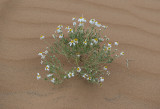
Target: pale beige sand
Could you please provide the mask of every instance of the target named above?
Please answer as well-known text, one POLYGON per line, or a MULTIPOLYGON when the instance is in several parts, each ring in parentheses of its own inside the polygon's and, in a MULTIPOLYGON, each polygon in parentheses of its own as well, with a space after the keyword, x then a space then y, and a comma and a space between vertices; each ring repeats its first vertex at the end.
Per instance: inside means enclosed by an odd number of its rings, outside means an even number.
POLYGON ((0 0, 0 109, 160 109, 160 34, 160 0, 0 0), (45 48, 45 44, 39 40, 39 36, 42 34, 48 37, 53 33, 57 25, 61 24, 66 26, 72 23, 71 19, 74 15, 80 17, 82 13, 87 19, 95 18, 100 22, 109 26, 108 32, 107 33, 112 41, 118 40, 120 43, 119 49, 123 50, 127 53, 123 58, 119 59, 109 66, 111 73, 110 77, 106 77, 102 88, 88 83, 82 79, 74 78, 68 80, 63 84, 55 86, 51 83, 42 80, 38 81, 36 79, 36 73, 38 72, 42 73, 44 70, 40 64, 40 58, 36 54, 45 48), (134 61, 129 61, 129 69, 126 68, 126 59, 132 60, 134 61))

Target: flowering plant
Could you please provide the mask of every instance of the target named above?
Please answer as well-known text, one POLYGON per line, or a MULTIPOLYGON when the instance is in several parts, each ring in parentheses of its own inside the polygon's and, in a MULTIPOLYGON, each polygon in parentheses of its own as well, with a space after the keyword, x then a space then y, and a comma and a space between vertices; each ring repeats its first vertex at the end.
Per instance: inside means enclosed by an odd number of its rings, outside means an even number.
MULTIPOLYGON (((61 83, 65 80, 63 79, 68 79, 77 75, 93 83, 98 83, 102 84, 103 81, 104 83, 104 75, 109 75, 110 73, 107 68, 107 64, 112 63, 112 61, 116 58, 121 56, 125 54, 122 51, 119 55, 115 54, 117 51, 118 42, 110 43, 108 38, 104 35, 103 37, 103 31, 107 29, 107 26, 102 25, 95 20, 96 19, 91 19, 88 24, 89 26, 90 27, 86 28, 87 22, 85 18, 81 17, 77 19, 75 17, 71 19, 73 20, 73 26, 72 28, 68 26, 64 29, 66 30, 68 35, 64 35, 65 31, 63 33, 63 26, 61 25, 58 26, 55 32, 52 36, 54 40, 50 45, 44 52, 39 52, 41 53, 37 54, 41 56, 41 64, 42 64, 46 65, 44 70, 48 71, 48 73, 45 79, 50 81, 54 83, 55 84, 61 83), (65 65, 62 62, 61 57, 64 57, 71 66, 72 67, 68 70, 64 70, 65 65)), ((39 73, 37 73, 37 79, 40 79, 41 77, 39 73)), ((45 36, 41 36, 40 39, 44 40, 45 36)), ((49 43, 45 41, 47 44, 49 43)))

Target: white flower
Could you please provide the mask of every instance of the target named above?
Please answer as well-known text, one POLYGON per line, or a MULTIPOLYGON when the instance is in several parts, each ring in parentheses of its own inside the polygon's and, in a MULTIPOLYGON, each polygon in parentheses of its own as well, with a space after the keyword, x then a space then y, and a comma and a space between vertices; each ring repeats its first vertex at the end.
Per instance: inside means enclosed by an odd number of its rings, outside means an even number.
POLYGON ((108 49, 110 52, 111 48, 112 47, 107 47, 107 51, 108 49))
POLYGON ((41 55, 41 59, 45 59, 45 55, 41 55))
POLYGON ((78 26, 84 26, 84 23, 80 22, 78 26))
POLYGON ((51 66, 47 65, 45 68, 45 70, 49 71, 49 67, 51 66))
POLYGON ((101 27, 102 25, 96 21, 95 24, 97 27, 101 27))
POLYGON ((76 37, 74 40, 75 43, 78 43, 78 39, 76 37))
POLYGON ((108 46, 111 47, 112 47, 110 42, 109 44, 108 42, 108 46))
POLYGON ((99 83, 100 82, 104 82, 104 77, 100 77, 99 83))
POLYGON ((73 30, 71 28, 67 31, 73 33, 73 30))
POLYGON ((69 72, 68 74, 68 78, 74 77, 74 73, 73 72, 69 72))
POLYGON ((76 18, 74 17, 72 18, 73 22, 76 18))
POLYGON ((107 70, 107 66, 103 66, 105 67, 102 69, 107 70))
POLYGON ((63 25, 59 25, 58 28, 63 28, 63 25))
POLYGON ((57 28, 57 32, 60 33, 61 31, 62 33, 61 28, 57 28))
POLYGON ((38 55, 41 56, 44 54, 41 52, 39 52, 38 55))
POLYGON ((73 22, 73 26, 76 26, 76 22, 73 22))
POLYGON ((78 22, 86 22, 86 19, 82 17, 81 16, 78 20, 78 22))
POLYGON ((95 24, 95 19, 92 19, 88 22, 91 24, 95 24))
POLYGON ((51 81, 53 83, 55 83, 55 78, 52 78, 51 81))
POLYGON ((85 74, 81 77, 86 78, 89 76, 86 74, 85 74))
POLYGON ((88 76, 87 80, 91 80, 93 78, 89 77, 88 76))
POLYGON ((91 40, 96 44, 98 43, 98 39, 96 38, 91 40))
POLYGON ((52 35, 52 36, 55 40, 56 36, 53 34, 52 35))
POLYGON ((74 40, 72 40, 69 42, 70 46, 74 45, 75 47, 75 43, 74 40))
POLYGON ((63 77, 66 78, 66 76, 63 77))
POLYGON ((60 33, 59 38, 63 38, 63 34, 61 34, 60 33))
POLYGON ((65 29, 71 29, 68 25, 65 29))
POLYGON ((37 80, 41 78, 41 77, 39 73, 37 73, 37 80))
POLYGON ((50 77, 54 74, 48 74, 47 77, 50 77))
POLYGON ((91 41, 90 45, 92 46, 93 44, 91 41))
POLYGON ((48 54, 48 50, 45 50, 46 51, 42 53, 47 54, 48 54))
POLYGON ((121 52, 120 55, 123 56, 124 54, 124 52, 121 52))
POLYGON ((42 59, 40 63, 43 64, 43 63, 42 59))
POLYGON ((117 46, 119 45, 119 42, 117 42, 113 43, 117 46))
POLYGON ((79 67, 77 67, 77 72, 81 72, 81 68, 79 67))
POLYGON ((45 36, 40 36, 40 38, 41 40, 45 38, 45 36))
POLYGON ((87 45, 87 41, 86 40, 82 43, 85 45, 87 45))

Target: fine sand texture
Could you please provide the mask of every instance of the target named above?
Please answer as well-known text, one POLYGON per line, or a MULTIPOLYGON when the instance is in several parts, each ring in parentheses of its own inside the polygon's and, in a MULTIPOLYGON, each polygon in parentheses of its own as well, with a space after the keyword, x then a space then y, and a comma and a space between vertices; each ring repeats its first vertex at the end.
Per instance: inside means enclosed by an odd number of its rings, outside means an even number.
MULTIPOLYGON (((160 0, 0 0, 0 109, 160 109, 160 0), (83 79, 76 77, 66 81, 62 84, 56 86, 49 82, 42 80, 36 80, 36 73, 39 72, 43 77, 46 73, 40 62, 40 58, 37 54, 45 49, 46 45, 39 39, 40 35, 46 36, 46 40, 51 39, 51 34, 53 34, 57 26, 61 24, 65 26, 72 25, 72 17, 76 16, 80 18, 82 14, 87 19, 94 18, 101 23, 109 26, 106 33, 109 38, 113 41, 119 41, 119 50, 125 52, 125 56, 116 60, 110 65, 108 66, 111 73, 110 76, 106 76, 102 87, 95 85, 89 83, 83 79), (127 67, 126 60, 128 60, 128 69, 127 67)), ((69 67, 67 63, 65 67, 69 67)))

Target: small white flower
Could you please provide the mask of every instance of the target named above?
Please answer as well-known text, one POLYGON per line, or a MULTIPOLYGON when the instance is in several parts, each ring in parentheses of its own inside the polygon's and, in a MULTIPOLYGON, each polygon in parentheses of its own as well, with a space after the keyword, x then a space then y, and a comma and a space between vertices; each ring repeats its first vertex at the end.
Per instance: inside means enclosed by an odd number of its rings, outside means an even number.
POLYGON ((78 22, 86 22, 86 19, 82 17, 81 16, 78 20, 78 22))
POLYGON ((51 66, 47 65, 45 68, 45 70, 49 71, 49 67, 51 66))
POLYGON ((46 51, 42 53, 47 54, 48 54, 48 50, 45 50, 46 51))
POLYGON ((56 36, 53 34, 52 35, 52 36, 55 40, 56 36))
POLYGON ((119 44, 119 42, 114 42, 114 43, 117 47, 119 44))
POLYGON ((37 73, 37 79, 38 81, 41 77, 39 73, 37 73))
POLYGON ((92 78, 93 77, 88 77, 87 80, 91 80, 92 78))
POLYGON ((91 24, 95 24, 95 19, 92 19, 88 22, 91 24))
POLYGON ((40 63, 43 64, 43 63, 42 59, 40 63))
POLYGON ((72 18, 73 22, 76 18, 74 17, 72 18))
POLYGON ((81 77, 86 78, 89 76, 86 74, 85 74, 81 77))
POLYGON ((87 45, 87 41, 86 40, 82 43, 85 45, 87 45))
POLYGON ((124 52, 121 52, 120 55, 123 56, 124 54, 124 52))
POLYGON ((91 41, 90 45, 92 46, 93 44, 91 41))
POLYGON ((67 76, 64 76, 64 80, 66 77, 67 76))
POLYGON ((68 25, 65 29, 71 29, 68 25))
POLYGON ((53 83, 55 83, 55 78, 52 78, 51 81, 53 83))
POLYGON ((107 47, 107 51, 108 49, 110 52, 111 48, 112 47, 107 47))
POLYGON ((68 78, 74 77, 74 73, 73 72, 69 72, 68 74, 68 78))
POLYGON ((103 66, 105 67, 102 69, 107 70, 107 66, 103 66))
POLYGON ((73 30, 71 28, 67 31, 73 33, 73 30))
POLYGON ((77 67, 77 72, 81 72, 81 68, 79 67, 77 67))
POLYGON ((70 46, 74 45, 75 47, 75 43, 74 40, 72 40, 69 42, 70 46))
POLYGON ((98 39, 96 38, 91 40, 96 44, 98 43, 98 39))
POLYGON ((41 55, 41 59, 45 59, 45 55, 41 55))
POLYGON ((95 24, 97 27, 101 27, 102 25, 96 21, 95 24))
POLYGON ((59 38, 63 38, 63 34, 61 34, 60 33, 59 38))
POLYGON ((78 26, 84 26, 84 23, 80 22, 78 26))
POLYGON ((59 25, 58 28, 63 28, 63 25, 59 25))
POLYGON ((78 39, 76 37, 74 40, 75 43, 78 43, 78 39))
POLYGON ((50 77, 54 74, 48 74, 47 77, 50 77))
POLYGON ((73 22, 73 26, 76 26, 76 22, 73 22))
POLYGON ((108 42, 108 46, 111 47, 112 47, 110 42, 109 44, 108 42))
POLYGON ((38 55, 41 56, 44 54, 41 52, 39 52, 38 55))
POLYGON ((57 28, 57 32, 60 33, 61 31, 62 33, 61 28, 57 28))
POLYGON ((99 79, 100 82, 104 82, 104 77, 100 77, 100 81, 99 79))
POLYGON ((45 38, 45 36, 40 36, 40 38, 41 40, 45 38))

